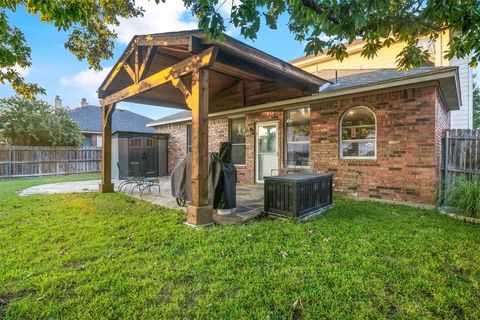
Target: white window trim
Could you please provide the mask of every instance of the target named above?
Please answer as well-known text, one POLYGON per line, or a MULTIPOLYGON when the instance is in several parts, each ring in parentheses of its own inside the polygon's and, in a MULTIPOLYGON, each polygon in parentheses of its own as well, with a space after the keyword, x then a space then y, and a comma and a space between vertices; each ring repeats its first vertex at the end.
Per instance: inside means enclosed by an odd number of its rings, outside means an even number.
POLYGON ((229 140, 232 146, 238 145, 245 146, 245 163, 239 164, 233 164, 236 166, 246 166, 247 160, 247 149, 246 132, 245 135, 245 142, 243 143, 232 143, 231 140, 232 120, 236 120, 243 119, 245 124, 245 130, 247 129, 246 122, 246 117, 244 116, 239 116, 235 117, 229 117, 228 120, 228 132, 229 140))
POLYGON ((367 106, 355 106, 350 108, 345 111, 340 119, 339 128, 339 158, 342 160, 377 160, 377 131, 378 133, 377 127, 378 121, 375 112, 367 106), (343 120, 346 114, 350 111, 354 109, 360 109, 360 108, 364 109, 370 112, 374 117, 375 125, 356 126, 346 126, 347 128, 362 127, 369 127, 367 126, 375 127, 375 137, 373 138, 361 139, 357 139, 353 140, 351 139, 343 140, 342 136, 343 126, 343 120), (370 141, 374 141, 374 152, 375 152, 374 156, 343 156, 342 143, 343 141, 350 142, 357 142, 370 141))
POLYGON ((311 113, 311 105, 300 105, 302 106, 288 107, 283 109, 284 113, 284 123, 285 121, 284 128, 284 158, 283 162, 286 168, 304 168, 306 169, 310 167, 308 165, 302 166, 288 164, 287 156, 288 152, 287 145, 290 144, 307 144, 308 142, 309 148, 309 161, 311 161, 311 133, 309 131, 309 141, 288 141, 287 132, 287 127, 288 123, 287 118, 287 111, 297 110, 305 108, 309 108, 309 119, 310 131, 311 131, 311 127, 312 122, 311 113))

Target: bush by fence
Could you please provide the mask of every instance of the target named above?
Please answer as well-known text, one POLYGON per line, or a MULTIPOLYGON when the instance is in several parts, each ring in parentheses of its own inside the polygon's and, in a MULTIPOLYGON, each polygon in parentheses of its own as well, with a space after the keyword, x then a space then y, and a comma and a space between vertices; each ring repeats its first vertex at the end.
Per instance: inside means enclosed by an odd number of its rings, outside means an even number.
POLYGON ((441 192, 439 200, 441 204, 445 204, 446 200, 446 196, 445 191, 448 190, 450 185, 459 177, 471 178, 480 174, 480 130, 473 130, 465 129, 463 130, 457 129, 446 130, 444 136, 442 146, 442 175, 441 192))
POLYGON ((5 146, 0 148, 0 179, 24 177, 70 174, 77 173, 97 172, 101 170, 101 148, 91 147, 85 147, 81 148, 73 147, 35 147, 5 146))

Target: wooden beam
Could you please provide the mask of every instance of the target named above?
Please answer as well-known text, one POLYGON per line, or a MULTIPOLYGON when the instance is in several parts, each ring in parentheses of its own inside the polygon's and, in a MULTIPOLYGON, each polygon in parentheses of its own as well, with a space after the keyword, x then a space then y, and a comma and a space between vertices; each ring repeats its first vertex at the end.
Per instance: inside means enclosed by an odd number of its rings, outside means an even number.
POLYGON ((139 72, 140 64, 140 60, 142 57, 142 47, 137 46, 137 49, 135 50, 134 67, 134 71, 135 77, 134 82, 137 83, 138 83, 139 79, 139 72))
POLYGON ((209 179, 208 156, 208 126, 209 80, 209 73, 208 69, 197 69, 192 75, 191 107, 192 113, 192 186, 191 201, 187 209, 187 223, 196 226, 205 226, 213 223, 213 208, 209 204, 208 183, 209 179))
POLYGON ((184 46, 188 47, 190 42, 190 35, 180 35, 176 36, 172 35, 173 36, 165 35, 161 36, 149 35, 144 36, 140 36, 137 40, 137 45, 142 46, 184 46))
POLYGON ((149 46, 146 51, 142 62, 138 72, 138 81, 141 81, 143 76, 151 61, 153 56, 153 52, 152 52, 154 47, 153 46, 149 46))
POLYGON ((183 93, 186 102, 188 107, 191 109, 191 105, 190 107, 191 102, 191 98, 192 96, 190 91, 186 86, 183 81, 179 78, 177 78, 172 80, 172 84, 183 93))
POLYGON ((111 157, 112 123, 112 116, 115 109, 116 104, 111 104, 109 105, 103 106, 102 115, 102 139, 103 137, 102 145, 101 182, 99 186, 100 192, 105 193, 114 192, 114 186, 111 181, 111 157))
POLYGON ((193 71, 211 66, 215 60, 218 48, 215 46, 207 49, 200 53, 173 65, 173 66, 166 68, 151 76, 137 83, 127 87, 100 100, 101 107, 103 106, 119 102, 128 98, 134 96, 180 77, 193 71))
POLYGON ((132 45, 132 46, 118 62, 113 70, 110 74, 106 82, 102 85, 101 90, 105 91, 118 73, 123 67, 123 66, 129 58, 132 53, 135 49, 135 45, 132 45))
POLYGON ((135 84, 136 82, 136 75, 135 73, 127 62, 126 61, 123 65, 123 66, 129 75, 132 79, 135 84))

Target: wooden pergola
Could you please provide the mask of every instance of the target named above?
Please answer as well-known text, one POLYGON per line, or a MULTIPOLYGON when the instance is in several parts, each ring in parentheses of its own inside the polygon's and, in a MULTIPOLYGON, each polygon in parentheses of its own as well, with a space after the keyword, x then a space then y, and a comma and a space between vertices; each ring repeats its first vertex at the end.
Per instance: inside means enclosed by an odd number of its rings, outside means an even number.
POLYGON ((192 200, 187 209, 187 223, 198 226, 212 224, 212 208, 208 202, 208 114, 265 103, 310 95, 318 91, 327 81, 312 75, 285 62, 227 36, 225 41, 221 42, 212 41, 200 30, 135 36, 119 60, 98 89, 98 95, 103 112, 102 181, 100 185, 101 192, 113 192, 114 188, 111 179, 111 142, 112 114, 117 103, 122 101, 192 110, 192 200))

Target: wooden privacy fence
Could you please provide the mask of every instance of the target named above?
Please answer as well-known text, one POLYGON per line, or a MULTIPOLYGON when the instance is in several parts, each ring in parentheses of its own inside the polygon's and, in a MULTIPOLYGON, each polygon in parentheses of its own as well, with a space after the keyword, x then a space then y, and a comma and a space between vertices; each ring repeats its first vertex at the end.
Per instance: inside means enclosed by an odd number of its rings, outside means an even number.
MULTIPOLYGON (((442 144, 443 149, 442 152, 442 191, 441 195, 444 195, 444 191, 455 178, 461 175, 465 175, 470 177, 475 175, 480 174, 480 130, 460 129, 453 129, 444 131, 444 136, 442 144)), ((444 200, 441 196, 440 201, 444 200)))
POLYGON ((80 148, 74 147, 40 147, 6 146, 0 148, 0 179, 22 177, 27 177, 53 175, 59 175, 77 173, 97 172, 101 170, 101 148, 91 147, 84 147, 80 148))

